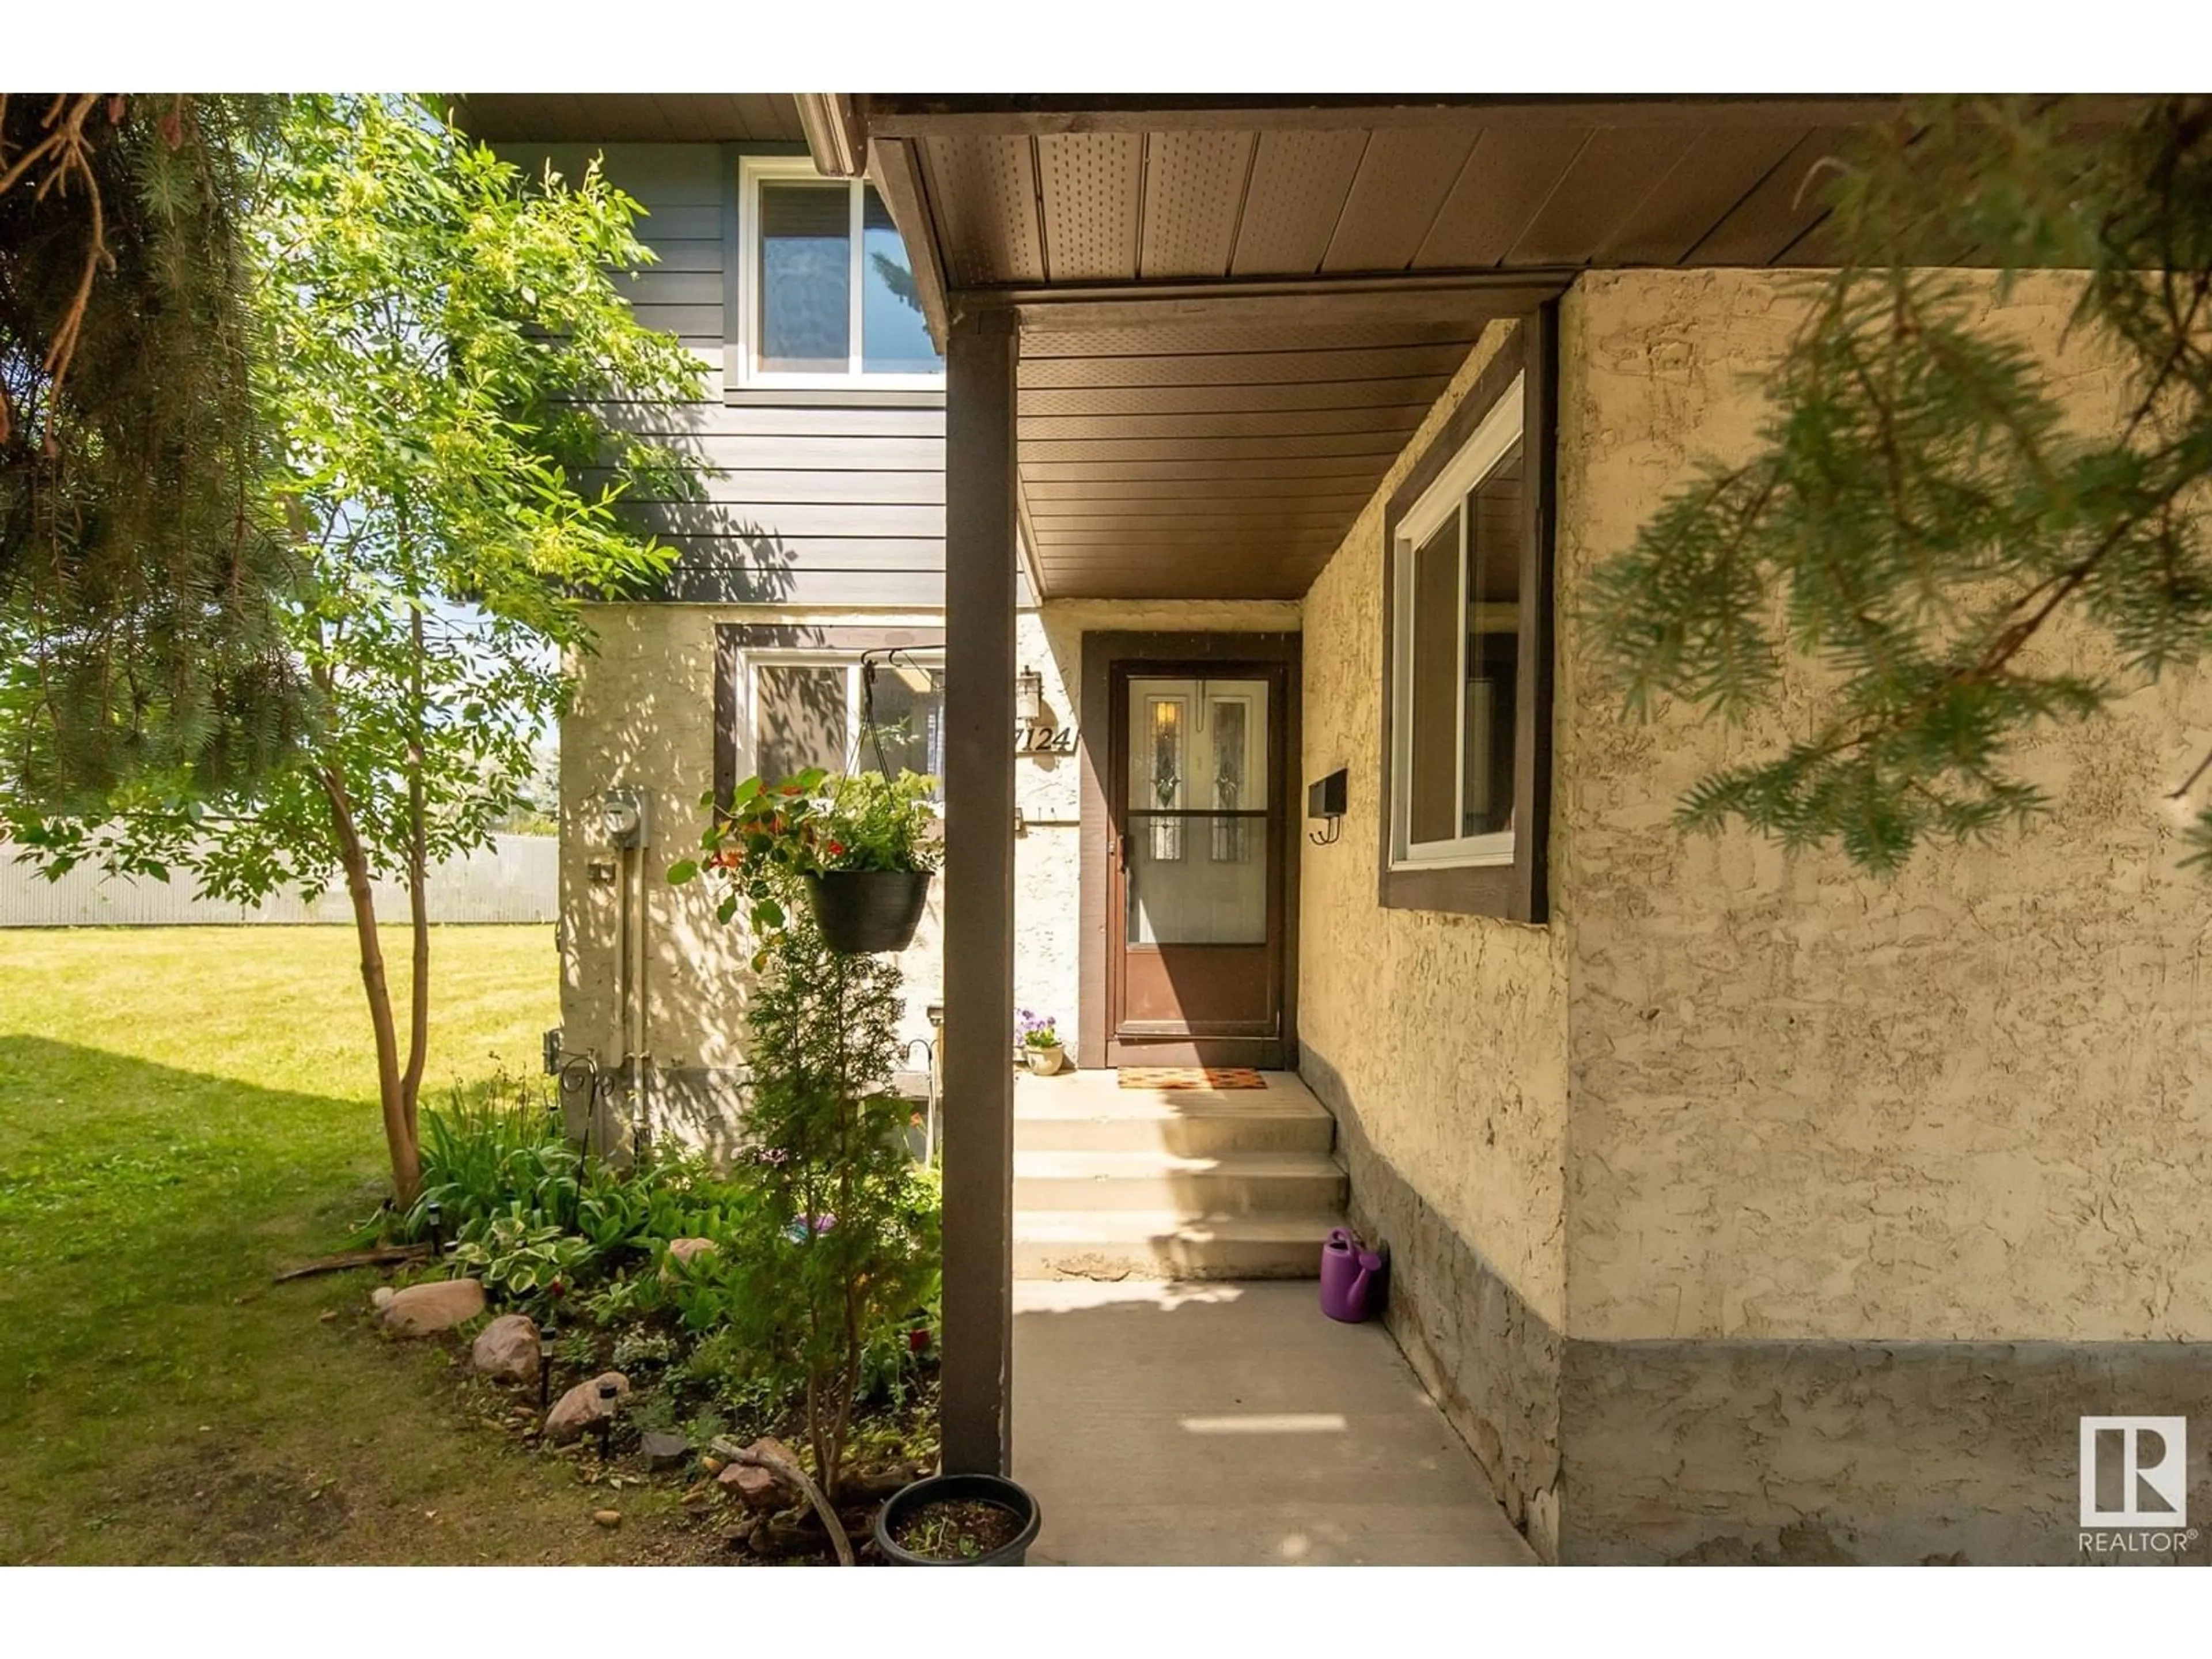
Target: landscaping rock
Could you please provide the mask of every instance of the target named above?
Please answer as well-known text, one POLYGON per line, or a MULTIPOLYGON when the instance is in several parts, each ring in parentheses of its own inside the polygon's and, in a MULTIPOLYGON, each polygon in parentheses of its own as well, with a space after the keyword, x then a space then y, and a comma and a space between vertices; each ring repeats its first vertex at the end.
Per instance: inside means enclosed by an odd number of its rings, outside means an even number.
POLYGON ((605 1509, 593 1511, 592 1518, 599 1526, 611 1528, 619 1527, 622 1518, 620 1512, 611 1509, 605 1509))
POLYGON ((629 1381, 622 1373, 611 1371, 572 1387, 561 1396, 547 1416, 544 1426, 544 1437, 557 1443, 575 1441, 604 1414, 598 1389, 604 1381, 615 1383, 617 1401, 630 1391, 629 1381))
POLYGON ((671 1269, 673 1266, 680 1264, 688 1266, 699 1256, 718 1253, 719 1247, 715 1240, 702 1237, 686 1237, 670 1241, 659 1274, 665 1282, 674 1278, 671 1269))
MULTIPOLYGON (((789 1492, 782 1481, 768 1469, 741 1462, 732 1462, 716 1477, 723 1488, 754 1511, 775 1510, 799 1495, 789 1492)), ((799 1461, 786 1445, 772 1437, 757 1440, 745 1449, 750 1452, 778 1456, 795 1465, 799 1461)))
POLYGON ((476 1338, 471 1348, 471 1361, 477 1372, 498 1381, 527 1384, 537 1381, 540 1363, 540 1339, 538 1328, 532 1319, 522 1314, 507 1314, 492 1320, 476 1338))
POLYGON ((485 1302, 481 1283, 473 1278, 418 1284, 394 1292, 380 1306, 380 1318, 386 1328, 403 1336, 424 1336, 451 1329, 484 1312, 485 1302))
POLYGON ((659 1432, 646 1432, 641 1437, 641 1451, 647 1469, 664 1470, 680 1467, 690 1459, 690 1443, 682 1435, 659 1432))

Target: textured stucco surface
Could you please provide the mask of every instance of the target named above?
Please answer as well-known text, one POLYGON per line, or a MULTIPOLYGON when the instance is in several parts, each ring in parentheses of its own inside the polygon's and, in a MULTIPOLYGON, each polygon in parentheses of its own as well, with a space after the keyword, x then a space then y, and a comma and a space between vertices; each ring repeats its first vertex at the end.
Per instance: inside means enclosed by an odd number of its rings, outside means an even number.
POLYGON ((1382 908, 1377 902, 1384 505, 1501 346, 1503 329, 1486 332, 1384 480, 1304 601, 1304 782, 1348 768, 1347 813, 1334 845, 1302 848, 1299 986, 1300 1070, 1338 1116, 1356 1224, 1393 1251, 1389 1325, 1422 1379, 1483 1464, 1500 1502, 1543 1557, 1556 1553, 1559 1336, 1565 1314, 1564 1191, 1567 1108, 1565 953, 1558 931, 1486 918, 1382 908))
POLYGON ((2212 1346, 2174 1343, 1923 1343, 1698 1340, 1566 1345, 1560 1406, 1565 1449, 1559 1559, 1571 1563, 2040 1564, 2212 1560, 2212 1478, 2203 1454, 2212 1418, 2204 1403, 2212 1346), (2136 1553, 2081 1544, 2078 1418, 2120 1413, 2188 1419, 2188 1518, 2197 1524, 2175 1547, 2136 1553))
POLYGON ((1334 845, 1302 848, 1299 986, 1300 1044, 1323 1061, 1376 1152, 1547 1320, 1563 1319, 1563 1143, 1566 1118, 1565 960, 1558 932, 1494 919, 1382 908, 1377 901, 1384 504, 1497 350, 1500 329, 1484 337, 1401 456, 1304 601, 1304 782, 1348 767, 1347 813, 1334 845))
MULTIPOLYGON (((618 887, 591 882, 588 866, 610 859, 597 812, 599 795, 616 786, 639 787, 648 795, 654 845, 647 853, 647 1050, 665 1079, 659 1097, 666 1127, 713 1146, 727 1142, 728 1080, 741 1069, 750 946, 740 931, 718 923, 704 884, 671 888, 664 872, 693 848, 705 817, 699 801, 713 787, 714 629, 718 623, 790 623, 942 629, 942 613, 647 604, 592 607, 598 651, 581 659, 576 698, 562 730, 562 964, 564 1041, 570 1054, 592 1049, 609 1066, 623 1053, 617 1010, 618 887)), ((1078 1015, 1079 757, 1027 754, 1016 758, 1017 801, 1030 828, 1017 840, 1017 1004, 1055 1014, 1072 1036, 1078 1015)), ((1063 727, 1078 720, 1082 634, 1096 629, 1239 630, 1296 629, 1296 605, 1069 601, 1019 613, 1017 661, 1041 673, 1047 719, 1063 727)), ((941 882, 913 947, 900 958, 908 1000, 903 1036, 927 1037, 926 1008, 941 994, 941 882)), ((752 763, 742 717, 737 761, 741 777, 752 763)))
MULTIPOLYGON (((1895 880, 1858 875, 1834 852, 1790 856, 1744 830, 1685 842, 1667 823, 1685 787, 1721 762, 1777 748, 1786 721, 1806 730, 1810 689, 1801 676, 1784 684, 1779 714, 1735 732, 1676 709, 1650 726, 1624 723, 1583 657, 1573 599, 1701 455, 1741 458, 1763 408, 1758 377, 1802 313, 1784 276, 1720 271, 1588 276, 1563 305, 1559 563, 1562 599, 1554 848, 1555 931, 1567 953, 1571 1066, 1566 1328, 1571 1338, 2212 1338, 2212 884, 2179 867, 2176 827, 2160 801, 2212 738, 2212 680, 2186 673, 2127 697, 2116 718, 2039 735, 2021 753, 2022 769, 2057 798, 2050 821, 1984 848, 1925 851, 1895 880)), ((2085 426, 2112 421, 2125 387, 2110 365, 2060 347, 2071 285, 2028 281, 1993 315, 2057 366, 2070 414, 2085 426)), ((2113 667, 2063 636, 2048 650, 2088 672, 2113 667)))

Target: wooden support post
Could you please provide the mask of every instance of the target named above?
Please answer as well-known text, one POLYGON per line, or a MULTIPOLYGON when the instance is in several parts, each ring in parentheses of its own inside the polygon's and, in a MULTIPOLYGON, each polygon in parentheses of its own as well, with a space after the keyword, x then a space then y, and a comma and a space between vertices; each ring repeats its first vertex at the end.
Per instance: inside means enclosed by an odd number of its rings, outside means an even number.
POLYGON ((1015 331, 1012 318, 1002 313, 955 320, 948 338, 946 417, 945 775, 946 850, 944 895, 942 1437, 946 1472, 1007 1474, 1011 1451, 1014 711, 1017 540, 1015 331))

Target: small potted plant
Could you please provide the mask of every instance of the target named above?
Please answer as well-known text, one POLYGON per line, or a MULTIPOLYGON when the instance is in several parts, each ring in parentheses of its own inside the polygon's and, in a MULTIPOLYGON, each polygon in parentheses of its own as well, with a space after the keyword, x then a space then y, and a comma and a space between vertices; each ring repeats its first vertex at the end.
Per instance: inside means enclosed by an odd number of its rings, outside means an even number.
POLYGON ((872 772, 835 777, 816 768, 773 784, 755 777, 742 782, 702 836, 703 858, 680 861, 667 872, 671 883, 683 884, 708 872, 724 887, 717 914, 726 923, 744 908, 757 939, 756 969, 764 957, 766 944, 785 925, 785 904, 794 880, 804 884, 825 942, 839 954, 868 954, 903 950, 911 942, 925 908, 930 879, 944 857, 932 778, 908 772, 890 780, 872 772))
POLYGON ((1018 1010, 1018 1031, 1022 1054, 1029 1070, 1035 1075, 1049 1076, 1060 1072, 1065 1063, 1065 1052, 1054 1018, 1024 1008, 1018 1010))
POLYGON ((1041 1512, 1032 1495, 1012 1480, 987 1474, 938 1474, 908 1486, 892 1496, 878 1512, 872 1530, 879 1552, 893 1565, 1021 1565, 1041 1527, 1041 1512))

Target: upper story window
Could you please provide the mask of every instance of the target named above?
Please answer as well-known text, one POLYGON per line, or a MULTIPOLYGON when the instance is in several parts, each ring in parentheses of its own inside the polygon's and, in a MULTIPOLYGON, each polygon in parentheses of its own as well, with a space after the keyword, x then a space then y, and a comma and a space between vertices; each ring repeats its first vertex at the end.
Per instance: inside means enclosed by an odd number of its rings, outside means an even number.
POLYGON ((753 157, 742 161, 740 185, 744 306, 740 371, 745 383, 764 386, 817 387, 855 385, 940 389, 945 368, 927 331, 906 250, 880 196, 863 180, 823 179, 805 157, 753 157))

